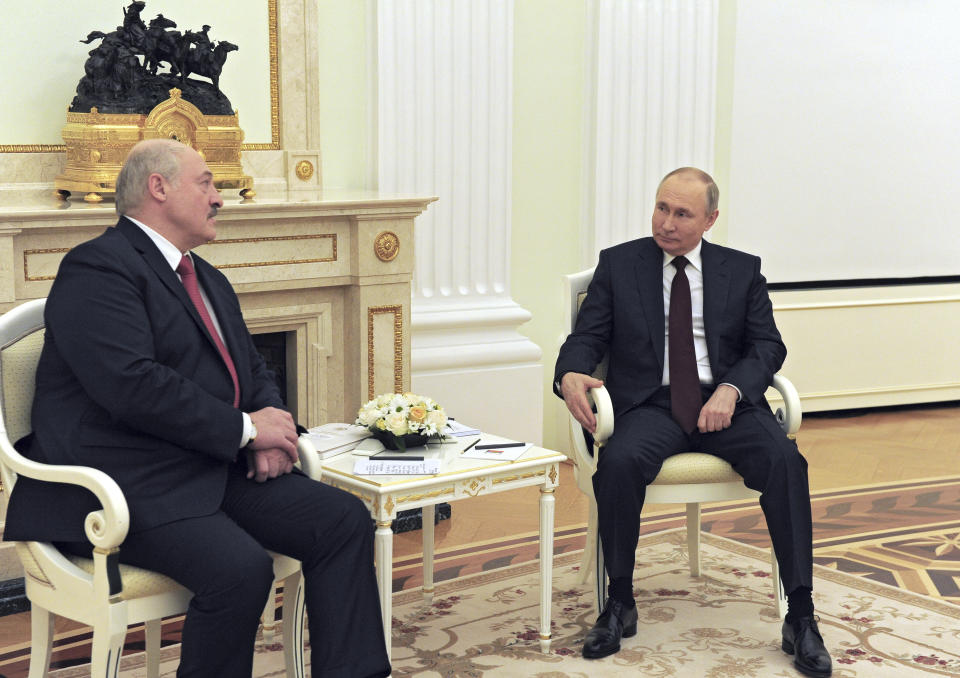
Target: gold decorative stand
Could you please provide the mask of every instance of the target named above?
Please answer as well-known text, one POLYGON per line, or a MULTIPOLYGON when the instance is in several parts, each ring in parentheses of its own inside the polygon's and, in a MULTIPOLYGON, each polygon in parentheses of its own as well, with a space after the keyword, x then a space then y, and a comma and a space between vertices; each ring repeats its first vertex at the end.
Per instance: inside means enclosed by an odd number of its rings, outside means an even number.
POLYGON ((55 179, 56 192, 64 201, 73 192, 84 192, 86 202, 101 202, 104 193, 115 193, 117 176, 131 148, 141 140, 157 138, 172 138, 192 147, 203 156, 214 176, 214 183, 218 189, 239 189, 242 197, 251 198, 255 195, 252 176, 244 175, 240 159, 244 134, 238 123, 238 115, 204 115, 191 103, 181 98, 181 90, 172 88, 169 99, 159 104, 148 114, 100 114, 94 106, 89 113, 67 113, 67 123, 61 132, 67 148, 67 164, 64 172, 55 179))

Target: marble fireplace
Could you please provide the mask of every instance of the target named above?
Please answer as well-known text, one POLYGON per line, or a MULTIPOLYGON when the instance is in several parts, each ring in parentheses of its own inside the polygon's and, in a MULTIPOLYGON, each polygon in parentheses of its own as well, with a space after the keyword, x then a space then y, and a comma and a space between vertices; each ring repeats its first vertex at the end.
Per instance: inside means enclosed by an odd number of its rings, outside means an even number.
MULTIPOLYGON (((308 427, 331 421, 353 421, 360 405, 376 394, 410 389, 410 287, 414 264, 413 237, 414 220, 434 198, 318 193, 309 197, 301 193, 292 199, 255 201, 228 199, 218 217, 218 239, 197 249, 198 253, 219 268, 230 280, 238 294, 246 322, 253 334, 269 334, 283 342, 287 404, 300 423, 308 427)), ((117 221, 112 206, 91 206, 77 201, 58 205, 52 200, 47 204, 0 208, 0 312, 47 294, 62 257, 72 246, 96 236, 117 221)), ((9 545, 0 545, 0 581, 21 576, 19 563, 9 545)))

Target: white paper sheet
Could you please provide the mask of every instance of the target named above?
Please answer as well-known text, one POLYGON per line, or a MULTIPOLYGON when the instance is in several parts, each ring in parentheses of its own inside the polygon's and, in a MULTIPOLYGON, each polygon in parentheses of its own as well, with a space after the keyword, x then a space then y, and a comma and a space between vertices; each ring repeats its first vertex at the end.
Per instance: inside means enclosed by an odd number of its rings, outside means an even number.
POLYGON ((373 458, 357 459, 354 466, 354 474, 359 475, 429 475, 438 473, 440 468, 440 459, 394 461, 390 460, 377 460, 373 458))

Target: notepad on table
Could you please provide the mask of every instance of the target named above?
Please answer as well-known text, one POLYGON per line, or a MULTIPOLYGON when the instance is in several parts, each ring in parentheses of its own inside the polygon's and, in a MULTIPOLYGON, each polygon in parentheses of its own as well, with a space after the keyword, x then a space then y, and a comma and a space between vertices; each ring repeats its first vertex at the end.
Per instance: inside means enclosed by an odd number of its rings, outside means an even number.
POLYGON ((516 444, 507 442, 499 445, 494 443, 485 443, 479 444, 468 449, 460 455, 462 458, 481 459, 493 459, 510 461, 514 461, 518 459, 529 449, 534 445, 527 443, 516 444))
POLYGON ((478 428, 471 427, 452 419, 448 419, 444 433, 449 436, 458 437, 478 435, 482 432, 478 428))

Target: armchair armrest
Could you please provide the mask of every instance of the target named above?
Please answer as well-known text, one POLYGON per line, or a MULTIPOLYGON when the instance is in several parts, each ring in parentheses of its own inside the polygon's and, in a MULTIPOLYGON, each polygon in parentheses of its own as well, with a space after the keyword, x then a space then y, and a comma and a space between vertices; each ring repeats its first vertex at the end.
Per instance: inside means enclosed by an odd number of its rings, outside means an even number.
POLYGON ((596 445, 603 445, 612 435, 614 431, 614 413, 611 399, 607 390, 604 386, 594 388, 590 389, 590 393, 596 408, 596 413, 597 427, 593 437, 596 445))
POLYGON ((800 427, 802 416, 802 410, 798 392, 790 380, 779 374, 775 374, 772 385, 781 395, 784 402, 784 408, 777 408, 775 415, 779 424, 787 435, 791 436, 796 434, 800 427))
POLYGON ((321 461, 314 445, 304 435, 298 438, 297 446, 301 469, 308 476, 313 480, 320 481, 322 476, 322 470, 321 461))
POLYGON ((0 444, 5 463, 14 473, 42 481, 66 483, 84 487, 95 495, 103 508, 89 513, 86 517, 84 525, 87 538, 96 548, 109 549, 119 546, 125 539, 129 528, 129 510, 121 489, 111 477, 102 471, 84 466, 43 464, 23 457, 13 446, 8 439, 5 431, 0 431, 0 444))
MULTIPOLYGON (((787 435, 794 435, 800 428, 802 417, 802 410, 798 392, 790 380, 779 374, 775 374, 772 385, 781 395, 784 402, 783 408, 778 408, 775 413, 777 420, 787 435)), ((614 417, 612 403, 607 389, 602 386, 589 390, 596 407, 597 429, 594 438, 596 443, 602 445, 614 433, 614 417)))

